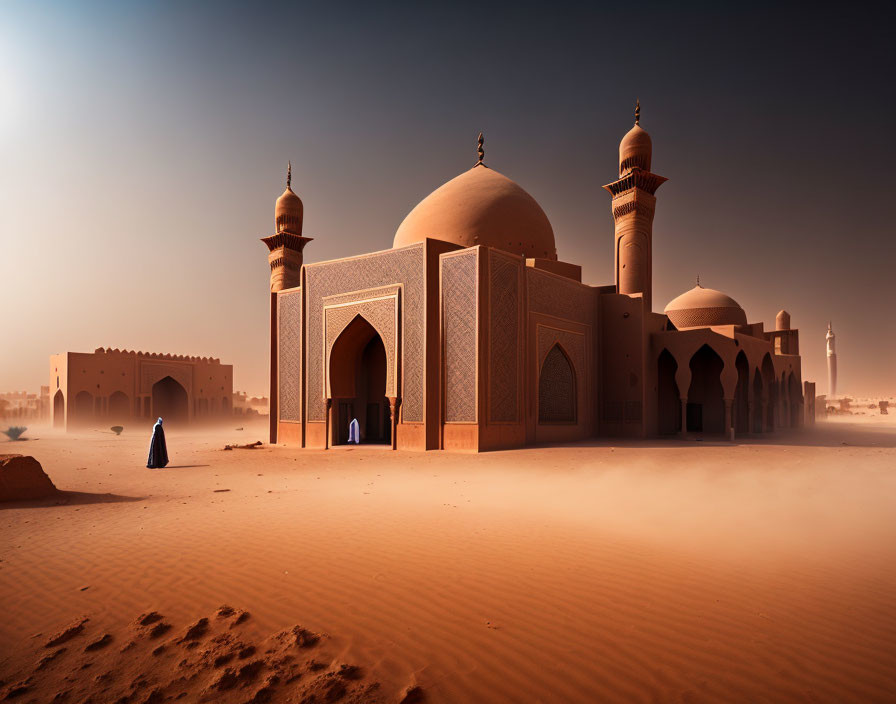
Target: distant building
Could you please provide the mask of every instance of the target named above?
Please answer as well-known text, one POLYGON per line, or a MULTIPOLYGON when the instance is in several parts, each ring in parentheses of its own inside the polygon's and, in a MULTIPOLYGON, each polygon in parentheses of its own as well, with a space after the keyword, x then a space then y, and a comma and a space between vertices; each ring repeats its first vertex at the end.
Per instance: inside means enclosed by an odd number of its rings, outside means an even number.
POLYGON ((233 392, 233 415, 257 416, 262 415, 267 415, 269 408, 269 400, 265 397, 249 397, 246 392, 233 392))
POLYGON ((837 384, 837 357, 835 349, 835 335, 832 330, 832 326, 830 321, 826 335, 826 349, 828 373, 828 397, 833 400, 836 396, 837 384))
POLYGON ((394 448, 475 451, 602 437, 642 438, 661 435, 758 433, 802 425, 804 417, 799 339, 785 310, 778 314, 775 330, 766 331, 762 322, 749 323, 745 310, 730 296, 698 284, 669 303, 662 314, 652 311, 652 226, 659 188, 667 179, 651 171, 652 140, 640 123, 637 107, 634 126, 619 143, 618 178, 605 186, 614 223, 615 282, 598 286, 582 283, 580 265, 559 260, 551 222, 534 198, 516 183, 485 165, 481 135, 476 165, 438 188, 413 208, 397 229, 392 249, 304 265, 303 205, 289 183, 275 205, 275 233, 263 239, 269 250, 271 306, 271 441, 316 449, 347 443, 350 420, 359 420, 362 442, 388 444, 394 448))
POLYGON ((98 424, 116 424, 138 419, 151 420, 161 416, 168 425, 179 425, 231 416, 233 366, 220 364, 220 359, 97 348, 94 353, 68 352, 50 356, 51 413, 54 426, 68 428, 98 424))
POLYGON ((46 421, 49 417, 49 386, 40 386, 40 394, 30 393, 25 391, 0 393, 0 418, 11 420, 46 421))

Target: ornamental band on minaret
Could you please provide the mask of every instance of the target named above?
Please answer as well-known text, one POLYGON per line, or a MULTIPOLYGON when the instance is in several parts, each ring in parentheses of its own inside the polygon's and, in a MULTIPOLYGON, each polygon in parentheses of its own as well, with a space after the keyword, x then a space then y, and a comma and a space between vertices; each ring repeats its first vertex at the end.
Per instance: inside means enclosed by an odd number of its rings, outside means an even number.
POLYGON ((603 187, 612 195, 611 208, 615 223, 615 245, 614 252, 616 289, 619 294, 642 294, 648 311, 652 310, 652 226, 656 202, 655 193, 659 186, 668 179, 650 172, 652 151, 652 143, 649 134, 640 127, 640 105, 638 100, 635 110, 635 125, 622 139, 619 149, 619 179, 603 187))

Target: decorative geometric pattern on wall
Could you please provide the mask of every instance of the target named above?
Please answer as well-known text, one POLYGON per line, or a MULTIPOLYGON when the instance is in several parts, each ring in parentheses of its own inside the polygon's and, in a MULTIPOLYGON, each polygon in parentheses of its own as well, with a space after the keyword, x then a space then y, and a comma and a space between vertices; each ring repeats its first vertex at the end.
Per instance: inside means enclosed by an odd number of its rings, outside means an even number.
MULTIPOLYGON (((586 339, 583 333, 538 324, 536 336, 537 342, 537 358, 540 362, 539 369, 539 374, 549 354, 554 352, 553 347, 559 343, 565 353, 565 357, 572 365, 572 371, 576 386, 575 395, 577 410, 573 420, 578 420, 578 406, 580 401, 587 398, 586 392, 590 371, 586 366, 586 339)), ((541 397, 541 384, 539 378, 539 394, 541 397)), ((539 418, 542 412, 539 407, 539 418)))
POLYGON ((530 311, 550 315, 568 320, 585 323, 590 323, 592 312, 596 306, 596 295, 591 288, 572 280, 546 274, 531 268, 526 268, 530 311))
POLYGON ((445 376, 445 422, 477 422, 476 390, 477 386, 477 345, 478 255, 476 249, 459 255, 443 256, 441 260, 442 299, 445 376))
POLYGON ((519 293, 520 259, 506 256, 495 251, 489 251, 490 308, 489 334, 489 421, 514 423, 519 421, 518 385, 521 344, 519 338, 519 293))
POLYGON ((191 364, 162 363, 150 362, 141 362, 141 394, 151 394, 153 385, 168 375, 182 385, 191 399, 193 395, 192 373, 193 369, 191 364))
POLYGON ((278 367, 279 373, 279 405, 280 419, 287 421, 301 421, 301 354, 302 304, 301 289, 286 294, 281 294, 277 297, 278 305, 279 357, 278 367))
POLYGON ((539 423, 575 423, 577 416, 576 383, 575 376, 570 361, 558 345, 554 345, 548 353, 542 365, 539 380, 539 400, 538 413, 539 423))
MULTIPOLYGON (((325 421, 324 385, 325 381, 323 363, 325 351, 324 313, 325 298, 349 292, 353 295, 370 297, 369 289, 402 284, 400 323, 401 358, 400 362, 401 378, 396 382, 400 391, 402 420, 409 422, 423 422, 424 366, 424 279, 425 273, 424 244, 418 246, 381 252, 348 259, 305 266, 305 283, 307 306, 307 371, 305 397, 307 418, 311 421, 325 421)), ((328 298, 326 305, 337 300, 328 298)))
MULTIPOLYGON (((360 315, 376 330, 382 340, 386 354, 386 396, 398 396, 396 381, 398 300, 397 287, 392 287, 392 296, 375 300, 359 300, 352 303, 345 303, 333 306, 325 305, 324 309, 326 325, 326 359, 328 359, 334 344, 340 335, 356 316, 360 315)), ((372 295, 368 292, 364 295, 372 295)))

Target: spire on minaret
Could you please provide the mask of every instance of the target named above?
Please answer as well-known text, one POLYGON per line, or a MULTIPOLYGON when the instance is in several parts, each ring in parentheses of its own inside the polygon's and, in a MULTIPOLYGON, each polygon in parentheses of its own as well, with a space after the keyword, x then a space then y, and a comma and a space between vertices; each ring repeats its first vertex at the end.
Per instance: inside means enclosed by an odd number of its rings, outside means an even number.
POLYGON ((287 189, 291 189, 291 160, 289 160, 288 163, 287 176, 286 181, 286 185, 287 189))
POLYGON ((476 166, 480 165, 485 166, 483 162, 484 158, 484 141, 483 134, 484 133, 480 132, 478 138, 478 146, 477 150, 478 154, 478 160, 476 166))
POLYGON ((636 99, 635 116, 635 125, 639 125, 640 119, 640 104, 639 99, 636 99))

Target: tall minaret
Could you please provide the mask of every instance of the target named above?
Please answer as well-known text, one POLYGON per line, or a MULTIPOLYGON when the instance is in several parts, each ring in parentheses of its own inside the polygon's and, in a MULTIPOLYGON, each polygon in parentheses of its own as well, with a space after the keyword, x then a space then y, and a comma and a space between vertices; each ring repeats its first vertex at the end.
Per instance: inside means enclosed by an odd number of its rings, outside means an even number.
POLYGON ((656 204, 655 191, 667 179, 650 172, 652 147, 650 135, 640 127, 640 105, 638 100, 635 110, 635 125, 622 139, 619 149, 619 179, 603 187, 612 195, 611 207, 615 223, 615 275, 617 294, 643 294, 648 312, 652 309, 652 226, 656 204))
POLYGON ((828 390, 829 398, 833 398, 836 396, 837 378, 837 358, 835 348, 835 335, 832 330, 832 326, 830 321, 826 335, 828 375, 828 390))
POLYGON ((300 286, 304 247, 312 238, 302 236, 303 218, 303 205, 301 199, 291 190, 291 161, 287 168, 286 189, 275 203, 275 234, 262 238, 269 250, 270 282, 271 345, 270 380, 270 442, 275 443, 277 439, 278 409, 278 316, 277 293, 282 290, 300 286))

